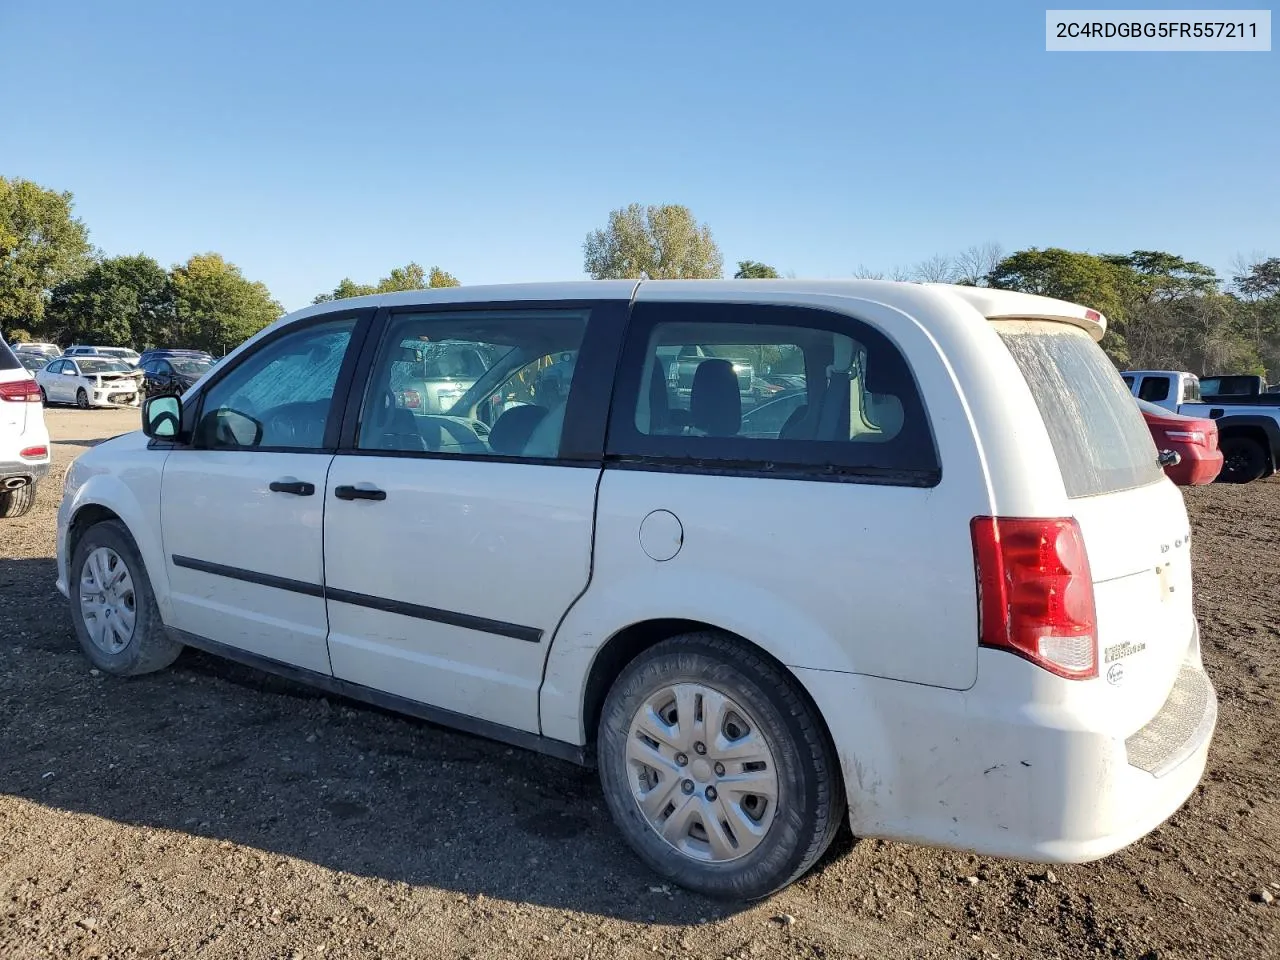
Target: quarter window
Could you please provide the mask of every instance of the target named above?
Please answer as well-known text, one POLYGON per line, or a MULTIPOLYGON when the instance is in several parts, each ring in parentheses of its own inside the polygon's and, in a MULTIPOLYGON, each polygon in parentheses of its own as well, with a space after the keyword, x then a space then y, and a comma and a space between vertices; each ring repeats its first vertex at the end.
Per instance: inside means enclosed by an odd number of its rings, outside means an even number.
POLYGON ((365 451, 552 459, 558 458, 580 349, 586 331, 587 311, 513 311, 395 314, 375 360, 361 414, 356 446, 365 451))
POLYGON ((635 310, 632 337, 619 379, 620 394, 610 435, 610 453, 624 459, 642 458, 684 467, 717 460, 748 471, 762 470, 772 475, 793 475, 798 471, 914 484, 931 484, 937 481, 937 459, 930 429, 914 380, 900 352, 885 335, 850 317, 800 308, 743 305, 640 304, 635 310))
POLYGON ((205 392, 195 438, 197 447, 216 449, 237 449, 254 448, 311 450, 323 448, 339 375, 357 319, 346 318, 317 324, 282 336, 260 347, 205 392))

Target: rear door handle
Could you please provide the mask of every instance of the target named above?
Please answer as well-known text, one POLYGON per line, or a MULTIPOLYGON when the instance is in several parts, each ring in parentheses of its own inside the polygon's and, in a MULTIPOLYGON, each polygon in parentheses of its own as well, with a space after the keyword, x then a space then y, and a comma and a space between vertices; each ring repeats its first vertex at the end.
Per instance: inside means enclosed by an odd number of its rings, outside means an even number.
POLYGON ((374 488, 363 488, 350 485, 339 485, 334 488, 334 494, 338 499, 350 501, 358 499, 376 501, 384 501, 387 495, 385 491, 374 488))
POLYGON ((309 482, 293 480, 280 480, 269 483, 269 490, 273 492, 285 493, 300 496, 312 496, 315 492, 315 485, 309 482))

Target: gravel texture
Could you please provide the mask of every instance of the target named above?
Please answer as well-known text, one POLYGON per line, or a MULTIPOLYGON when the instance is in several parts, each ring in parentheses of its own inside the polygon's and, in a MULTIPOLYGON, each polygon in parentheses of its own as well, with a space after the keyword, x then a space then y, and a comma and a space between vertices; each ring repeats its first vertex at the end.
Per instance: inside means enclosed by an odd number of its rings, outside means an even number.
POLYGON ((48 411, 58 462, 31 515, 0 526, 0 957, 405 957, 807 957, 1114 957, 1135 959, 1280 957, 1280 717, 1275 700, 1280 644, 1280 480, 1188 490, 1205 658, 1221 700, 1220 724, 1204 782, 1179 813, 1142 842, 1097 864, 1047 868, 841 836, 819 866, 782 894, 746 909, 721 906, 663 884, 623 847, 607 816, 595 775, 561 763, 318 694, 188 650, 169 671, 126 682, 95 674, 76 648, 65 602, 54 590, 54 516, 66 465, 95 440, 134 428, 137 411, 48 411))

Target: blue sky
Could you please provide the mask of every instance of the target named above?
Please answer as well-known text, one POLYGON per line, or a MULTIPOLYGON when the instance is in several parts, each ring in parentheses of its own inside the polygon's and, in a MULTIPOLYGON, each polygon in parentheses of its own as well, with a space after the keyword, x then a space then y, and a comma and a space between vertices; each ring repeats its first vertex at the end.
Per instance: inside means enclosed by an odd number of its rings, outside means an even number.
POLYGON ((56 0, 6 0, 0 7, 4 103, 0 134, 0 173, 71 191, 94 242, 109 254, 146 252, 167 265, 208 249, 223 253, 293 310, 346 276, 370 282, 408 260, 441 265, 467 283, 581 278, 583 237, 626 202, 685 203, 714 230, 727 264, 751 257, 805 277, 847 277, 859 264, 886 269, 993 239, 1010 251, 1032 245, 1106 251, 1165 248, 1227 272, 1236 253, 1280 253, 1280 54, 1047 54, 1042 3, 652 3, 378 2, 61 3, 56 0))

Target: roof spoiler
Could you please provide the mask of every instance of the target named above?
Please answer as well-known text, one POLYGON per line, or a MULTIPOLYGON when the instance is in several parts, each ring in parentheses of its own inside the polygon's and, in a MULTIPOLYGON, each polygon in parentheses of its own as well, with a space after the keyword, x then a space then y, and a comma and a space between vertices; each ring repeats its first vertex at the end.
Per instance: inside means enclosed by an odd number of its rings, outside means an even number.
POLYGON ((1100 312, 1081 305, 1053 298, 1007 290, 946 284, 925 284, 945 291, 963 300, 989 320, 1042 320, 1068 323, 1086 331, 1096 343, 1101 340, 1107 329, 1107 320, 1100 312))

